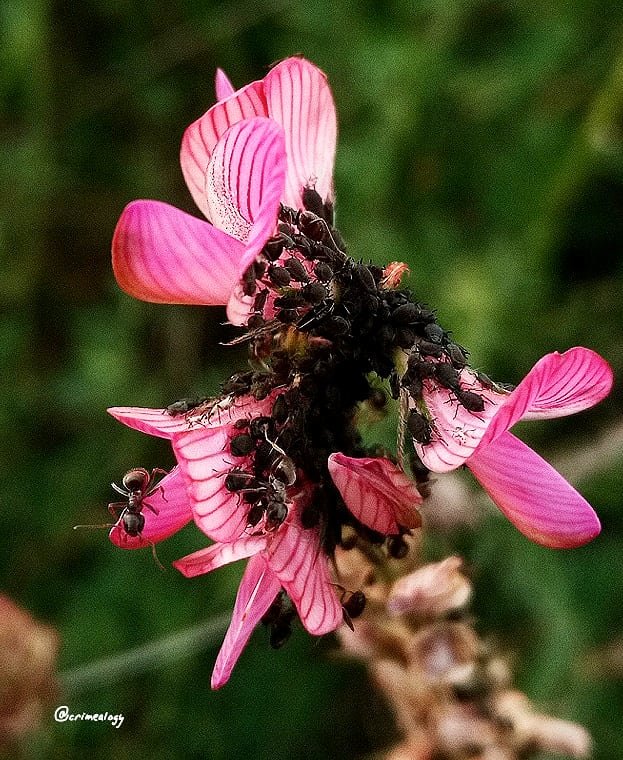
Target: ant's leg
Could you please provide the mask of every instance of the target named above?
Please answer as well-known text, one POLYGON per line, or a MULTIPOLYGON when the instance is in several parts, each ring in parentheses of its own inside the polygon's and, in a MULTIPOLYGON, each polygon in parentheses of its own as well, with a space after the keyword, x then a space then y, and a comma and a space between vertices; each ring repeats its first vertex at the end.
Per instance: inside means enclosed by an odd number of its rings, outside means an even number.
POLYGON ((113 517, 118 520, 121 516, 121 514, 127 507, 127 502, 118 502, 114 503, 108 503, 108 510, 113 517))

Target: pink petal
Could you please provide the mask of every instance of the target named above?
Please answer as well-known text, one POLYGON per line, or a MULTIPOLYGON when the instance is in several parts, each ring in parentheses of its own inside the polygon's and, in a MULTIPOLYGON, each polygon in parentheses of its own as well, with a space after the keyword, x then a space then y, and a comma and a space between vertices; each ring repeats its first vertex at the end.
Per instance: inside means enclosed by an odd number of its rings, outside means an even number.
POLYGON ((128 534, 122 526, 120 519, 111 530, 108 536, 112 542, 121 548, 129 549, 140 548, 156 543, 169 537, 186 525, 193 518, 184 482, 178 468, 174 467, 166 476, 162 478, 153 494, 143 500, 144 507, 142 513, 145 518, 145 524, 140 536, 133 537, 128 534), (149 507, 153 507, 154 513, 149 507))
POLYGON ((581 411, 597 403, 605 397, 611 388, 613 377, 609 364, 593 351, 577 347, 569 350, 563 354, 551 353, 541 358, 512 393, 496 414, 482 439, 481 447, 485 447, 521 419, 534 419, 565 416, 581 411))
POLYGON ((266 536, 245 536, 234 541, 225 543, 216 543, 206 548, 202 549, 173 562, 173 566, 181 572, 184 576, 189 578, 207 574, 213 570, 236 561, 250 557, 264 550, 266 546, 266 536))
POLYGON ((253 313, 255 296, 245 296, 241 284, 237 283, 230 296, 226 311, 229 322, 233 325, 242 325, 246 324, 251 314, 253 313))
POLYGON ((259 117, 238 122, 226 131, 214 148, 206 174, 206 196, 211 218, 215 225, 237 239, 246 243, 245 253, 238 262, 239 277, 253 261, 275 229, 280 201, 284 188, 286 168, 286 160, 283 129, 272 120, 259 117))
POLYGON ((562 354, 554 353, 544 357, 534 367, 529 376, 539 368, 544 375, 540 378, 538 396, 533 400, 526 412, 522 415, 522 419, 530 419, 565 416, 590 408, 598 403, 609 394, 613 383, 613 375, 611 367, 600 355, 589 349, 575 346, 562 354))
POLYGON ((328 462, 328 468, 333 480, 348 508, 356 518, 369 527, 384 534, 395 534, 399 532, 399 526, 414 528, 422 524, 416 505, 422 504, 422 498, 415 484, 401 469, 385 458, 352 458, 338 452, 330 455, 328 462))
POLYGON ((225 475, 231 470, 235 460, 229 452, 230 431, 228 427, 217 427, 210 429, 197 429, 175 435, 172 440, 174 451, 181 471, 185 479, 195 521, 199 528, 209 537, 216 541, 231 541, 240 537, 247 526, 248 505, 243 502, 240 494, 228 491, 225 487, 225 475))
POLYGON ((284 202, 292 208, 302 208, 302 189, 307 186, 314 187, 324 200, 333 200, 333 187, 332 180, 337 131, 337 120, 332 94, 325 75, 317 68, 303 58, 288 58, 273 68, 264 79, 264 84, 268 115, 284 127, 286 136, 286 149, 288 160, 288 170, 284 202))
POLYGON ((150 302, 198 305, 225 305, 236 281, 244 248, 239 241, 209 224, 165 203, 139 200, 131 203, 124 209, 115 229, 112 246, 112 260, 114 273, 120 287, 131 296, 150 302))
POLYGON ((235 665, 253 630, 267 611, 280 590, 280 583, 267 566, 263 558, 257 555, 250 560, 240 584, 230 625, 218 655, 211 679, 211 687, 216 690, 227 682, 235 665))
POLYGON ((322 635, 336 629, 343 621, 342 610, 329 574, 328 561, 321 548, 318 529, 304 529, 294 521, 290 521, 277 532, 268 548, 268 561, 269 565, 296 606, 302 623, 309 632, 316 635, 322 635))
POLYGON ((249 84, 215 105, 201 117, 187 128, 182 139, 180 155, 181 168, 188 187, 199 209, 209 218, 209 209, 205 194, 205 174, 215 145, 230 126, 244 119, 267 115, 262 80, 249 84))
POLYGON ((174 416, 168 415, 165 409, 158 409, 134 407, 112 407, 107 410, 113 417, 126 426, 156 437, 171 438, 175 432, 185 432, 189 426, 184 414, 174 416))
POLYGON ((260 402, 251 396, 227 397, 211 399, 211 411, 206 411, 206 404, 185 414, 169 415, 165 409, 133 407, 112 407, 107 410, 112 416, 126 426, 157 437, 172 438, 174 434, 186 432, 192 429, 206 430, 235 424, 239 419, 269 414, 278 391, 276 391, 260 402))
POLYGON ((230 80, 222 69, 218 68, 215 75, 215 89, 217 100, 221 101, 229 97, 235 93, 235 90, 230 80))
POLYGON ((504 432, 492 443, 480 449, 466 463, 491 498, 512 523, 525 535, 534 542, 553 548, 572 548, 583 545, 600 533, 600 524, 596 514, 586 500, 554 469, 530 448, 510 433, 504 432))
MULTIPOLYGON (((492 419, 510 396, 485 388, 478 380, 476 375, 467 368, 460 372, 460 384, 463 389, 476 393, 482 397, 485 403, 484 412, 477 413, 469 411, 459 404, 454 394, 442 387, 428 380, 424 381, 423 397, 432 420, 432 439, 430 444, 424 445, 414 441, 414 447, 425 465, 433 472, 445 472, 458 468, 471 456, 479 444, 492 419)), ((417 408, 411 398, 410 403, 411 408, 417 408)))

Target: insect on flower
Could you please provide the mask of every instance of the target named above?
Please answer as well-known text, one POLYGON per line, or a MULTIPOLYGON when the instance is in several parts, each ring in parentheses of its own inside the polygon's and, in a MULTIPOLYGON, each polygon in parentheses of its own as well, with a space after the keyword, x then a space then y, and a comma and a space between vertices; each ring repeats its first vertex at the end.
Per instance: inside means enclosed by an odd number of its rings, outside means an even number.
POLYGON ((153 468, 151 472, 141 467, 136 467, 126 472, 123 477, 121 486, 113 482, 111 484, 112 488, 124 497, 123 501, 108 503, 108 511, 117 519, 117 523, 109 523, 98 525, 76 525, 73 529, 88 528, 107 528, 118 529, 126 536, 143 539, 151 546, 155 562, 160 568, 164 569, 157 556, 154 543, 143 537, 142 532, 145 526, 145 516, 142 509, 147 508, 155 515, 159 515, 159 509, 145 500, 159 490, 166 501, 161 483, 162 478, 158 479, 158 475, 167 476, 167 471, 161 468, 153 468))

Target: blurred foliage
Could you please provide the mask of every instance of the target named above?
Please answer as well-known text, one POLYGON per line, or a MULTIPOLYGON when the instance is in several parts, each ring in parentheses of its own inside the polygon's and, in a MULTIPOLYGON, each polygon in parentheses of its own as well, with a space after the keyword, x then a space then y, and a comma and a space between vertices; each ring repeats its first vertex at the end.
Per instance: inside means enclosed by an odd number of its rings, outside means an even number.
MULTIPOLYGON (((109 241, 123 204, 137 197, 155 197, 193 211, 178 165, 178 147, 183 128, 213 103, 213 71, 221 65, 237 86, 262 76, 273 61, 300 51, 328 73, 341 121, 336 173, 339 225, 356 258, 409 261, 415 292, 434 306, 479 367, 501 380, 517 382, 542 354, 582 343, 603 353, 621 376, 623 353, 623 5, 612 1, 587 0, 523 3, 504 0, 249 2, 86 0, 5 0, 0 7, 0 128, 2 137, 0 243, 2 400, 0 555, 1 588, 62 633, 62 668, 69 669, 171 633, 232 608, 239 567, 191 582, 156 569, 149 552, 121 552, 109 544, 104 531, 72 532, 73 523, 102 523, 111 491, 108 484, 132 465, 171 465, 168 446, 120 427, 104 411, 108 405, 160 406, 197 391, 213 392, 244 355, 218 345, 230 335, 220 311, 134 303, 117 289, 109 265, 109 241)), ((202 653, 65 699, 73 710, 123 712, 124 727, 46 722, 44 733, 24 756, 52 758, 331 758, 357 757, 389 741, 390 722, 357 668, 326 656, 330 646, 298 633, 283 651, 271 652, 260 629, 224 691, 210 693, 209 676, 219 641, 202 653)), ((475 535, 456 536, 447 548, 462 551, 475 571, 479 628, 516 656, 519 684, 546 709, 586 724, 595 737, 597 760, 623 757, 623 681, 590 677, 581 666, 585 652, 621 634, 623 592, 621 460, 581 486, 602 515, 605 533, 590 546, 567 554, 532 546, 508 524, 491 516, 475 535)), ((618 387, 606 404, 577 418, 525 429, 525 436, 542 450, 587 446, 619 416, 622 403, 618 387)), ((202 545, 202 538, 190 529, 159 549, 165 564, 202 545)))

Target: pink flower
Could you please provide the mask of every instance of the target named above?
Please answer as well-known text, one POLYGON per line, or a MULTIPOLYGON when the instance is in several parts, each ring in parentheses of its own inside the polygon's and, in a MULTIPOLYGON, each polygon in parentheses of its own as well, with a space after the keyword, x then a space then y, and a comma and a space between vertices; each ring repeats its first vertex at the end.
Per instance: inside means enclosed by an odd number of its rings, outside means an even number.
MULTIPOLYGON (((226 542, 235 540, 244 535, 248 526, 247 514, 240 504, 240 493, 226 489, 225 476, 233 470, 244 470, 247 461, 245 457, 233 457, 231 451, 231 440, 241 432, 235 423, 270 413, 274 398, 273 394, 260 402, 247 396, 215 403, 209 416, 204 413, 170 416, 162 409, 127 407, 109 408, 109 413, 125 425, 151 435, 170 439, 179 466, 162 481, 164 485, 178 470, 185 483, 187 502, 197 525, 206 535, 216 541, 226 542)), ((348 509, 364 525, 385 535, 398 534, 401 528, 418 528, 421 522, 417 507, 423 500, 415 484, 395 464, 383 457, 353 458, 336 451, 328 457, 328 470, 348 509)), ((163 495, 153 494, 149 501, 158 498, 158 515, 145 513, 146 521, 144 537, 156 541, 172 533, 173 515, 177 515, 182 528, 185 507, 175 502, 179 494, 175 490, 170 501, 163 504, 163 495)), ((308 483, 307 493, 313 492, 313 485, 308 483)), ((173 484, 178 485, 180 478, 176 475, 173 484)), ((299 496, 299 512, 303 510, 299 496)), ((167 488, 164 495, 169 499, 167 488)))
MULTIPOLYGON (((423 399, 432 424, 430 443, 414 441, 417 452, 426 466, 434 472, 446 472, 466 464, 498 507, 518 529, 533 541, 554 548, 573 548, 589 541, 600 532, 600 522, 588 503, 565 479, 537 454, 508 431, 519 420, 550 418, 568 415, 587 409, 602 400, 610 391, 613 380, 612 372, 606 361, 589 349, 575 347, 562 354, 555 352, 541 358, 520 384, 510 394, 466 368, 461 371, 459 393, 466 392, 479 395, 484 403, 483 411, 469 411, 452 389, 447 389, 430 379, 423 380, 423 399)), ((411 400, 411 408, 418 414, 415 401, 411 400)))
POLYGON ((239 559, 250 558, 239 588, 231 623, 216 661, 212 677, 212 688, 217 689, 227 681, 236 662, 256 625, 267 612, 282 587, 294 603, 304 627, 313 635, 323 635, 336 629, 343 620, 342 608, 329 572, 328 559, 322 551, 319 528, 305 529, 300 523, 299 514, 309 494, 303 489, 297 497, 285 523, 274 534, 246 535, 230 543, 218 543, 176 561, 173 565, 187 577, 195 577, 239 559))
POLYGON ((324 74, 303 58, 288 58, 273 68, 265 78, 235 91, 220 69, 216 78, 217 103, 186 129, 181 146, 181 167, 190 192, 210 224, 162 202, 141 200, 130 203, 119 218, 112 245, 113 267, 119 285, 131 296, 151 302, 228 306, 228 318, 235 324, 243 324, 248 317, 251 299, 242 292, 240 279, 275 231, 280 203, 301 210, 303 189, 313 187, 325 201, 333 202, 332 176, 337 128, 333 99, 324 74))
POLYGON ((240 537, 247 527, 247 514, 240 506, 240 494, 226 490, 225 478, 234 466, 242 467, 247 459, 231 454, 231 441, 239 432, 234 425, 240 420, 269 414, 274 397, 258 401, 247 395, 233 400, 229 399, 213 406, 211 412, 200 412, 193 417, 182 414, 171 417, 164 409, 121 407, 108 409, 109 413, 125 425, 151 435, 170 439, 179 466, 167 478, 177 473, 173 485, 184 484, 184 499, 176 489, 169 498, 170 485, 163 480, 163 484, 168 486, 164 493, 167 502, 163 504, 160 495, 157 515, 145 510, 146 525, 142 536, 155 542, 175 531, 168 532, 168 528, 173 526, 172 514, 179 515, 179 528, 186 508, 199 528, 214 541, 231 541, 240 537))

